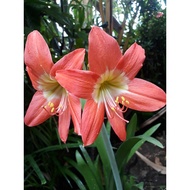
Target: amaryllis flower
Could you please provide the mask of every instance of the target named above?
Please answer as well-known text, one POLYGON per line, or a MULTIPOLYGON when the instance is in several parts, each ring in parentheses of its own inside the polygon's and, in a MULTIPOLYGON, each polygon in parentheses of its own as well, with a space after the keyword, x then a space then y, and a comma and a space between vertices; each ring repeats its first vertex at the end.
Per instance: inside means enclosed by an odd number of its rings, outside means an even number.
POLYGON ((150 112, 155 111, 163 107, 166 103, 166 95, 164 91, 157 86, 147 81, 135 77, 140 69, 145 58, 145 51, 141 46, 135 43, 122 55, 120 48, 116 40, 98 27, 94 26, 91 30, 89 36, 89 51, 88 55, 89 71, 75 70, 58 71, 56 77, 60 84, 78 97, 87 99, 83 112, 81 129, 82 139, 85 146, 92 144, 95 140, 99 133, 104 120, 104 114, 105 112, 113 129, 119 138, 123 141, 126 139, 126 124, 127 120, 124 119, 123 114, 126 110, 128 108, 141 111, 148 111, 150 112), (69 80, 75 85, 70 85, 65 81, 69 80))
MULTIPOLYGON (((60 70, 73 69, 81 69, 84 58, 85 53, 85 49, 78 49, 66 55, 54 64, 47 44, 42 36, 39 32, 35 30, 28 35, 25 47, 24 60, 26 65, 26 69, 28 73, 31 80, 33 86, 36 91, 27 110, 24 121, 27 126, 34 126, 38 125, 42 123, 53 115, 59 115, 58 128, 59 134, 62 141, 66 142, 68 134, 70 123, 71 116, 74 124, 74 131, 78 134, 80 134, 81 116, 81 108, 80 99, 70 93, 64 88, 63 88, 55 78, 56 74, 56 71, 60 70)), ((68 81, 68 83, 73 84, 68 81)))

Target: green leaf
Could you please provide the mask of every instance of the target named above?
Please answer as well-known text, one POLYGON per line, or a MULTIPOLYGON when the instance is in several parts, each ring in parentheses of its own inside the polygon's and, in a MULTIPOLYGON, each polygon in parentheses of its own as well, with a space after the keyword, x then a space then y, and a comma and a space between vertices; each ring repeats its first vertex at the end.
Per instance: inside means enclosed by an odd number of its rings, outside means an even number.
POLYGON ((76 183, 80 190, 87 190, 84 184, 83 183, 76 174, 74 174, 71 170, 65 169, 64 168, 64 173, 67 175, 72 179, 74 179, 72 180, 76 183))
POLYGON ((109 183, 110 176, 111 172, 111 167, 109 162, 109 158, 107 152, 105 150, 105 146, 103 146, 104 142, 103 144, 103 137, 99 136, 102 134, 99 134, 95 142, 96 143, 94 143, 97 148, 100 158, 102 162, 103 168, 103 174, 105 175, 103 175, 106 187, 108 187, 109 183))
POLYGON ((108 133, 104 124, 103 122, 102 129, 95 142, 95 144, 97 148, 101 159, 103 164, 103 168, 105 179, 106 188, 110 190, 116 186, 117 189, 121 189, 122 190, 122 186, 120 177, 117 165, 115 158, 114 152, 109 138, 108 133), (115 184, 113 183, 114 181, 115 183, 115 184))
MULTIPOLYGON (((61 144, 49 146, 39 149, 33 152, 32 154, 42 153, 50 151, 54 151, 59 150, 71 148, 78 148, 81 143, 69 143, 67 144, 61 144)), ((25 155, 26 157, 29 155, 25 155)))
POLYGON ((84 108, 84 106, 86 102, 86 99, 82 99, 81 97, 80 101, 82 108, 83 110, 84 108))
MULTIPOLYGON (((146 140, 147 142, 147 140, 152 142, 152 139, 148 138, 149 137, 157 130, 160 125, 161 124, 158 124, 152 127, 142 135, 134 137, 129 138, 129 139, 122 143, 121 145, 118 149, 115 155, 118 166, 120 172, 126 162, 128 162, 130 158, 134 155, 135 151, 139 149, 146 140)), ((156 142, 155 140, 154 142, 156 142)))
POLYGON ((111 126, 109 121, 107 121, 106 124, 106 129, 108 137, 109 140, 110 138, 111 130, 111 126))
MULTIPOLYGON (((64 166, 60 164, 61 163, 56 160, 54 160, 54 162, 57 166, 58 170, 60 171, 67 181, 68 183, 71 187, 71 189, 72 187, 73 189, 72 184, 68 178, 69 177, 76 183, 80 190, 86 190, 86 188, 81 179, 75 174, 64 165, 64 166)), ((69 157, 68 159, 70 159, 69 157)))
POLYGON ((51 145, 50 136, 49 137, 50 132, 49 134, 44 130, 43 130, 42 126, 41 128, 34 128, 33 130, 33 134, 39 139, 47 146, 51 145))
POLYGON ((42 185, 46 184, 47 182, 43 174, 38 165, 32 156, 31 155, 27 157, 27 159, 32 167, 36 173, 40 180, 42 185))
POLYGON ((98 182, 98 183, 101 188, 102 183, 101 182, 100 174, 99 174, 97 166, 96 168, 95 165, 92 161, 92 160, 89 155, 85 148, 81 145, 79 146, 81 151, 82 151, 84 157, 89 168, 95 177, 97 182, 98 182))
POLYGON ((127 126, 127 139, 129 139, 129 138, 134 136, 136 131, 137 123, 137 114, 135 113, 132 117, 128 125, 127 126))
MULTIPOLYGON (((146 141, 155 145, 156 146, 158 146, 160 148, 164 148, 164 147, 161 142, 156 139, 152 137, 146 137, 146 141)), ((141 135, 137 136, 140 137, 141 137, 141 135)), ((144 138, 143 136, 142 138, 144 138)))
POLYGON ((89 189, 92 190, 101 190, 102 188, 103 187, 99 185, 96 179, 96 177, 93 172, 92 172, 90 168, 81 155, 77 150, 76 152, 77 168, 75 164, 76 169, 81 173, 85 180, 87 184, 89 189))
POLYGON ((140 190, 144 190, 144 183, 142 182, 139 183, 132 186, 135 187, 136 187, 140 190))
POLYGON ((149 137, 147 137, 142 135, 138 136, 137 137, 137 138, 141 138, 143 140, 141 140, 134 145, 129 153, 128 157, 129 158, 125 161, 128 162, 134 154, 140 147, 145 141, 149 142, 161 148, 163 148, 163 145, 156 139, 152 137, 147 136, 149 137))

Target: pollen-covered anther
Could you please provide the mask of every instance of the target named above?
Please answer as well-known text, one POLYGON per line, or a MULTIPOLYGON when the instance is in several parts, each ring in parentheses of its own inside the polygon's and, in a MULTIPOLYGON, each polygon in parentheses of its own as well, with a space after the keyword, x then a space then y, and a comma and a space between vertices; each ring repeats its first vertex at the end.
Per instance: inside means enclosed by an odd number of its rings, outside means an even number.
POLYGON ((122 105, 130 104, 128 103, 130 102, 126 100, 125 97, 121 96, 122 102, 121 101, 122 105))
POLYGON ((117 110, 123 112, 123 113, 127 111, 128 107, 127 109, 127 104, 129 104, 129 101, 124 98, 126 97, 120 96, 122 97, 117 96, 115 100, 115 102, 117 105, 117 110), (122 106, 121 108, 119 105, 120 103, 122 106))
POLYGON ((118 102, 119 98, 118 95, 115 100, 116 103, 119 104, 119 100, 118 102))
POLYGON ((54 109, 55 111, 54 103, 52 102, 48 102, 48 104, 44 106, 43 105, 43 109, 49 113, 50 115, 54 115, 55 114, 54 109))
POLYGON ((48 102, 48 106, 51 108, 55 107, 53 106, 55 105, 51 102, 48 102))

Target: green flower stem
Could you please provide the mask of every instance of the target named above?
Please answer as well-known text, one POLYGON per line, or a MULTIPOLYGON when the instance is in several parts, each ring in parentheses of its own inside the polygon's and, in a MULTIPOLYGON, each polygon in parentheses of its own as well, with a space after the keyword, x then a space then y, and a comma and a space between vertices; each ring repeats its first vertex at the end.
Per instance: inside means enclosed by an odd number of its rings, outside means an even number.
POLYGON ((101 159, 103 163, 105 179, 107 184, 107 188, 110 184, 110 175, 111 169, 115 181, 116 189, 119 190, 123 190, 122 185, 119 173, 118 167, 116 162, 114 153, 112 147, 112 146, 109 139, 107 131, 104 122, 100 133, 95 143, 96 146, 100 155, 101 159))

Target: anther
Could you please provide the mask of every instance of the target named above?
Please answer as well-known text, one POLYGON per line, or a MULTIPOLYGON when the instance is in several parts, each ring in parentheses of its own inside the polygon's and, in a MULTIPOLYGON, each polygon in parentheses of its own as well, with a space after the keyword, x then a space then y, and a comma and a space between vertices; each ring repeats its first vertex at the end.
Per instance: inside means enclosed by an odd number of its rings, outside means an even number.
POLYGON ((48 104, 44 106, 43 107, 44 110, 51 115, 54 115, 54 112, 55 108, 53 103, 52 102, 48 102, 48 104), (46 107, 52 108, 50 110, 46 107))
POLYGON ((126 103, 129 104, 129 101, 125 100, 126 103))
POLYGON ((118 102, 119 98, 117 95, 115 102, 118 103, 119 103, 119 100, 118 102))
POLYGON ((54 107, 54 104, 51 102, 49 102, 48 105, 50 108, 54 107))
POLYGON ((115 108, 113 107, 111 107, 111 110, 115 111, 115 108))
POLYGON ((121 104, 125 106, 127 104, 129 104, 129 101, 125 99, 126 98, 122 96, 120 97, 117 96, 115 100, 116 103, 119 104, 119 97, 121 100, 120 99, 121 103, 121 104))

